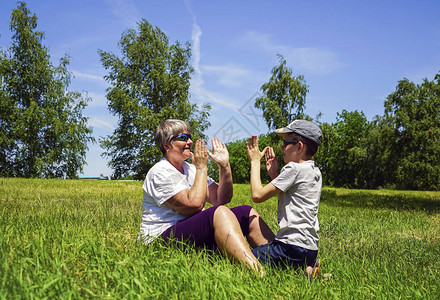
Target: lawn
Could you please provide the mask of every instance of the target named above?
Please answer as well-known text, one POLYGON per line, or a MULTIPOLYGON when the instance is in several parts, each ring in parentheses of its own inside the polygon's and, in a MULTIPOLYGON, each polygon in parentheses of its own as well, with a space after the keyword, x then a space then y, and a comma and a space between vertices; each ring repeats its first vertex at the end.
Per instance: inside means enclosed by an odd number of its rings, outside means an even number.
MULTIPOLYGON (((309 284, 301 271, 268 269, 263 280, 244 267, 228 262, 220 253, 184 248, 167 247, 157 244, 145 246, 137 242, 141 219, 142 181, 106 181, 15 179, 0 178, 0 299, 78 298, 203 299, 368 299, 372 298, 393 299, 440 299, 440 192, 374 191, 323 188, 319 213, 321 229, 320 253, 323 276, 309 284)), ((276 215, 277 200, 273 198, 261 204, 252 204, 249 195, 249 185, 237 184, 234 188, 234 197, 230 206, 249 204, 256 208, 275 232, 277 228, 276 215)))

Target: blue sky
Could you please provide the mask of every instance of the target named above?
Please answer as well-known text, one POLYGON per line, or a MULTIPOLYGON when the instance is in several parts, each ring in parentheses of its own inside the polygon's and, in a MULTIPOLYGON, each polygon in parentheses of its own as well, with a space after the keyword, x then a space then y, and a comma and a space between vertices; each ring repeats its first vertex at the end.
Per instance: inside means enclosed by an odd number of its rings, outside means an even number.
MULTIPOLYGON (((137 23, 143 18, 166 33, 170 42, 192 42, 192 64, 195 69, 191 83, 191 101, 197 103, 210 103, 212 107, 210 119, 211 126, 207 133, 209 137, 217 136, 226 142, 253 134, 266 133, 267 129, 259 111, 253 109, 253 100, 261 93, 260 86, 269 80, 272 68, 280 62, 276 54, 282 54, 295 75, 303 75, 309 88, 305 112, 312 117, 322 112, 321 122, 335 123, 337 113, 343 110, 364 112, 368 120, 383 113, 383 104, 387 96, 393 92, 399 80, 406 78, 419 84, 425 78, 432 80, 440 70, 440 0, 390 1, 385 0, 355 1, 342 0, 326 1, 212 1, 190 0, 182 1, 120 0, 28 0, 28 8, 38 16, 38 30, 45 33, 44 45, 48 47, 54 66, 65 53, 71 56, 69 70, 75 75, 69 90, 86 91, 93 100, 84 112, 97 138, 111 134, 117 125, 117 118, 108 113, 105 95, 108 85, 103 78, 106 73, 99 60, 98 49, 119 54, 117 45, 124 30, 137 28, 137 23)), ((84 173, 91 175, 111 175, 111 171, 106 165, 106 160, 100 157, 101 150, 98 144, 90 144, 84 173)), ((0 14, 0 47, 7 50, 11 43, 9 24, 11 12, 17 5, 16 1, 2 0, 0 14)))

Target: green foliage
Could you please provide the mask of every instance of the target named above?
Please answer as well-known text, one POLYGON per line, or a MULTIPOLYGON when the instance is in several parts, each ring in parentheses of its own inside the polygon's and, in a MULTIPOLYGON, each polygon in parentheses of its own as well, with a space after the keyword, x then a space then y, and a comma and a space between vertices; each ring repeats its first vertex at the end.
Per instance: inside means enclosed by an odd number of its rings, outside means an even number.
POLYGON ((118 126, 111 136, 101 140, 101 147, 107 151, 103 154, 110 159, 109 165, 114 171, 113 177, 119 178, 130 174, 139 179, 143 178, 147 172, 162 156, 154 141, 155 130, 162 121, 169 118, 179 119, 187 121, 192 128, 196 138, 204 136, 203 132, 210 125, 207 119, 209 115, 210 105, 204 105, 200 108, 188 101, 188 92, 191 74, 193 70, 189 62, 191 56, 190 47, 188 43, 183 48, 178 41, 173 45, 169 45, 167 36, 160 29, 149 24, 145 19, 138 23, 138 31, 131 29, 124 32, 118 44, 122 54, 122 59, 113 54, 99 50, 102 64, 110 73, 104 77, 112 85, 108 89, 107 97, 110 112, 119 117, 118 126))
POLYGON ((305 107, 306 95, 308 91, 308 88, 304 80, 304 76, 300 75, 295 78, 292 74, 292 70, 286 66, 286 60, 279 54, 280 64, 272 69, 272 75, 268 83, 263 84, 261 88, 264 94, 263 96, 256 99, 255 103, 255 107, 261 109, 269 129, 274 129, 286 126, 294 120, 304 118, 303 111, 305 107))
MULTIPOLYGON (((323 133, 323 141, 313 159, 321 169, 324 184, 337 187, 368 188, 390 187, 404 189, 440 190, 440 74, 439 72, 433 81, 424 80, 422 84, 415 84, 405 79, 399 82, 395 92, 389 95, 385 103, 385 116, 376 116, 370 123, 362 112, 349 112, 345 110, 337 114, 336 123, 318 123, 323 133)), ((292 77, 292 70, 286 67, 286 61, 280 56, 280 64, 273 68, 270 80, 261 87, 265 95, 256 100, 255 107, 262 109, 268 127, 272 129, 283 127, 297 118, 311 119, 303 113, 306 95, 308 91, 303 76, 292 77)), ((248 182, 249 165, 245 163, 245 150, 230 142, 230 152, 234 153, 232 161, 235 182, 248 182)))
POLYGON ((90 99, 80 93, 67 91, 72 75, 66 70, 70 60, 68 56, 61 58, 59 66, 55 68, 51 63, 47 48, 42 45, 44 34, 36 30, 37 24, 37 17, 28 10, 24 2, 19 2, 18 7, 12 11, 10 28, 13 33, 11 46, 8 52, 2 51, 0 57, 0 176, 43 177, 49 178, 66 176, 70 178, 76 177, 77 172, 82 170, 84 164, 87 147, 87 142, 94 141, 91 136, 92 130, 87 125, 87 118, 82 116, 82 112, 90 99))
POLYGON ((322 170, 324 180, 324 184, 335 186, 360 187, 364 187, 364 183, 366 179, 362 176, 366 165, 366 138, 370 129, 370 125, 363 113, 358 111, 350 112, 343 110, 342 113, 338 113, 336 122, 332 125, 325 123, 320 126, 323 133, 323 141, 319 148, 317 153, 314 158, 322 170))
POLYGON ((366 143, 364 144, 366 155, 365 167, 361 171, 363 178, 367 178, 364 181, 364 188, 380 188, 382 187, 394 189, 396 187, 395 172, 398 164, 399 158, 394 151, 392 146, 394 139, 394 128, 390 124, 386 117, 382 116, 376 116, 371 123, 371 127, 366 138, 366 143))
MULTIPOLYGON (((230 157, 230 162, 234 183, 248 183, 250 179, 250 164, 246 150, 246 143, 247 139, 244 139, 231 142, 226 145, 228 149, 230 157)), ((273 147, 279 163, 283 165, 283 158, 281 150, 281 139, 273 133, 258 135, 260 152, 267 146, 273 147)), ((261 179, 263 183, 267 183, 271 181, 266 169, 264 157, 261 162, 261 179)), ((218 178, 218 170, 213 167, 213 168, 209 170, 211 178, 218 178)))
MULTIPOLYGON (((322 260, 322 276, 310 284, 300 270, 266 268, 266 276, 260 279, 252 272, 227 260, 222 253, 185 247, 180 248, 153 243, 147 246, 137 242, 142 210, 142 181, 104 181, 0 178, 0 299, 88 298, 191 299, 270 299, 274 298, 287 299, 440 299, 440 263, 438 259, 440 236, 438 230, 440 223, 440 192, 379 191, 352 190, 323 188, 319 212, 320 228, 320 245, 319 256, 322 260)), ((253 205, 273 231, 277 231, 276 197, 259 204, 252 204, 249 184, 235 184, 231 207, 241 205, 253 205)))
POLYGON ((332 159, 334 151, 336 138, 336 133, 333 125, 325 122, 323 123, 317 122, 322 132, 322 141, 318 148, 317 152, 312 158, 319 167, 322 174, 323 180, 323 185, 333 186, 333 178, 332 173, 335 168, 335 160, 332 159))
POLYGON ((405 79, 399 82, 394 92, 388 96, 384 104, 385 108, 385 116, 375 116, 372 122, 368 122, 363 113, 342 111, 338 116, 335 124, 320 124, 323 132, 323 142, 318 151, 315 158, 322 171, 325 184, 338 187, 373 188, 378 188, 382 187, 415 190, 440 190, 440 74, 436 74, 434 81, 424 80, 422 84, 416 84, 405 79))
POLYGON ((390 147, 398 162, 395 176, 397 187, 407 189, 430 189, 440 190, 440 184, 440 73, 435 76, 434 81, 429 81, 425 78, 422 84, 415 84, 406 79, 399 81, 396 91, 387 97, 387 101, 385 101, 385 112, 386 116, 394 130, 394 132, 390 147))

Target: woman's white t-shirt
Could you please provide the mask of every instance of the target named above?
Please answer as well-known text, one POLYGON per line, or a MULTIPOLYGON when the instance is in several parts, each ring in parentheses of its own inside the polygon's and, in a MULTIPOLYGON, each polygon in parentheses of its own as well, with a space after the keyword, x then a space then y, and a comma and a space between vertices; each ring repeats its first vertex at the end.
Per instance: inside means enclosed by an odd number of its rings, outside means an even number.
MULTIPOLYGON (((142 221, 140 231, 140 236, 146 243, 150 243, 155 238, 161 235, 165 230, 188 217, 177 212, 165 204, 166 201, 180 192, 191 188, 194 182, 196 171, 195 166, 183 161, 183 166, 184 174, 180 173, 166 158, 163 158, 151 168, 147 174, 143 186, 143 208, 142 221)), ((208 177, 208 186, 215 181, 208 177)))

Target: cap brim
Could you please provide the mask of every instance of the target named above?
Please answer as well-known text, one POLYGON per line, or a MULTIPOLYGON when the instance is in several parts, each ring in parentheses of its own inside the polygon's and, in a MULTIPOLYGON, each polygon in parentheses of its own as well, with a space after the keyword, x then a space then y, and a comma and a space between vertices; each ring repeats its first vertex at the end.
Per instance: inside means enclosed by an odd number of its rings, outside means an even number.
POLYGON ((273 132, 280 136, 285 135, 283 134, 291 133, 292 131, 288 129, 284 128, 281 128, 277 129, 273 132))

